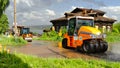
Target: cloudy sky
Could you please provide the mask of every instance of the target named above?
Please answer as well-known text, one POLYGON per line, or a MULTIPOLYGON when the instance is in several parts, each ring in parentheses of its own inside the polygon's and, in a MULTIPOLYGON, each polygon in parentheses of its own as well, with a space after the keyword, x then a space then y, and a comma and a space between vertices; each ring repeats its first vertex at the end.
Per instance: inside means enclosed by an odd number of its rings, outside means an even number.
MULTIPOLYGON (((73 9, 77 7, 84 8, 89 8, 102 10, 106 12, 106 15, 105 16, 116 19, 116 20, 120 21, 120 0, 16 0, 17 6, 17 24, 20 25, 24 25, 28 26, 35 25, 41 25, 52 24, 49 21, 52 19, 58 18, 62 16, 64 16, 65 11, 66 12, 69 12, 73 10, 73 9)), ((14 3, 13 5, 14 0, 10 0, 10 4, 6 11, 6 15, 7 14, 9 18, 10 24, 11 26, 13 23, 13 11, 14 3)))

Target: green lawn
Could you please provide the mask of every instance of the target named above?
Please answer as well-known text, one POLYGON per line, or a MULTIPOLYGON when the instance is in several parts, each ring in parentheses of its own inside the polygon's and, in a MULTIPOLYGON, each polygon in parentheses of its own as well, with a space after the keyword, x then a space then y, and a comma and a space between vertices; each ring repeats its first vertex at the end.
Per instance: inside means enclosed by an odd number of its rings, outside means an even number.
POLYGON ((15 38, 13 36, 9 37, 2 35, 0 35, 0 44, 4 46, 9 46, 7 45, 15 46, 28 44, 26 43, 28 42, 23 39, 21 38, 23 37, 19 37, 15 38))
POLYGON ((33 56, 30 56, 22 54, 14 54, 0 53, 0 67, 3 68, 120 68, 120 62, 113 62, 102 60, 93 60, 77 59, 68 59, 66 58, 67 59, 58 58, 60 59, 54 58, 41 58, 33 56))

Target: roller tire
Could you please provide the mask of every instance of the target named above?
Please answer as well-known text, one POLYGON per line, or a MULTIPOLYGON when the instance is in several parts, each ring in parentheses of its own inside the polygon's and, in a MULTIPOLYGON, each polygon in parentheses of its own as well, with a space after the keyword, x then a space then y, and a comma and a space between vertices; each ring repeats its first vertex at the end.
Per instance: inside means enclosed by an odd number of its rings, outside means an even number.
POLYGON ((88 53, 89 53, 89 46, 84 42, 82 47, 83 51, 83 52, 88 53))
POLYGON ((102 52, 106 52, 108 48, 108 46, 107 42, 104 41, 103 46, 102 52))
POLYGON ((100 52, 104 53, 106 50, 107 52, 108 46, 107 42, 101 40, 99 43, 100 47, 100 52))
POLYGON ((100 48, 100 52, 102 52, 104 48, 103 45, 104 45, 102 40, 100 40, 99 43, 100 48))
POLYGON ((97 40, 95 45, 94 43, 95 53, 99 53, 100 52, 100 48, 101 48, 98 42, 97 40))
POLYGON ((65 38, 62 40, 62 47, 64 48, 68 48, 67 43, 68 40, 65 38))
POLYGON ((90 44, 90 52, 93 53, 95 52, 95 48, 93 44, 90 44))
POLYGON ((83 52, 88 53, 94 53, 95 52, 93 44, 90 43, 90 41, 86 41, 83 43, 82 50, 83 48, 83 52))

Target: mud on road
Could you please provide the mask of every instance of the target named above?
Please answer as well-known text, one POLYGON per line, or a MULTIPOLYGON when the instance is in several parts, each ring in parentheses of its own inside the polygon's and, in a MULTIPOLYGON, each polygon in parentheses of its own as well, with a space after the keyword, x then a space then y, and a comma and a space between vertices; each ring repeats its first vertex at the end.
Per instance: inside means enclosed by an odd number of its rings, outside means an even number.
POLYGON ((120 43, 110 44, 109 43, 109 48, 107 52, 103 53, 89 54, 85 54, 78 52, 74 49, 69 49, 59 48, 57 44, 57 42, 47 41, 34 41, 29 43, 25 46, 17 47, 9 47, 11 51, 12 52, 17 51, 15 52, 22 53, 30 55, 33 55, 46 58, 50 57, 55 58, 77 58, 92 59, 103 59, 113 61, 120 61, 120 43))

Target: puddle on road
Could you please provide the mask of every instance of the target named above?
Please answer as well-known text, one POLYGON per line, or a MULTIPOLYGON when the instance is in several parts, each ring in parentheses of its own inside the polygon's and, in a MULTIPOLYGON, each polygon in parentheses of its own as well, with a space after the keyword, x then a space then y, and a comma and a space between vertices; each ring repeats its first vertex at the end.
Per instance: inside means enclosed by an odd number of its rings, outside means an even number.
POLYGON ((120 54, 120 43, 112 43, 108 45, 110 46, 109 47, 108 51, 109 51, 116 54, 120 54))
POLYGON ((10 49, 21 51, 19 52, 34 54, 42 56, 44 54, 48 54, 48 53, 52 54, 56 54, 52 52, 49 51, 51 50, 48 50, 48 45, 51 49, 52 51, 53 49, 55 53, 56 52, 62 56, 64 56, 70 58, 79 58, 92 59, 99 58, 112 61, 120 61, 120 43, 115 43, 109 44, 109 46, 108 51, 104 53, 92 54, 83 54, 74 50, 75 49, 66 49, 57 47, 56 48, 57 44, 56 42, 46 41, 35 41, 31 42, 27 45, 26 46, 18 47, 13 48, 13 47, 10 49))
POLYGON ((104 53, 88 54, 83 54, 79 52, 74 51, 76 50, 70 49, 71 50, 67 49, 63 49, 65 48, 61 49, 61 53, 70 58, 81 58, 90 59, 88 58, 92 59, 90 58, 94 59, 99 58, 104 59, 110 61, 120 61, 120 43, 111 43, 110 45, 109 43, 108 50, 108 51, 104 53))
POLYGON ((107 60, 114 61, 120 61, 120 43, 110 43, 108 49, 108 51, 104 53, 92 54, 89 55, 92 56, 100 58, 107 60))

